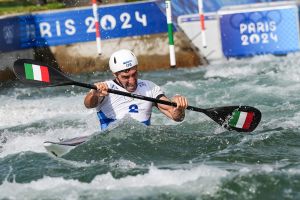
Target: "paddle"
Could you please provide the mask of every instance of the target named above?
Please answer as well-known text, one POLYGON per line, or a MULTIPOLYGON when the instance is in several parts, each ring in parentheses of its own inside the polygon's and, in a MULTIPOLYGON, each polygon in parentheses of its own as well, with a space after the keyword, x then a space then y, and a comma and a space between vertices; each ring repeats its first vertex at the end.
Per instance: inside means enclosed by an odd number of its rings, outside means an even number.
MULTIPOLYGON (((34 60, 28 59, 20 59, 15 62, 13 67, 16 77, 23 82, 31 85, 48 87, 46 86, 53 86, 74 85, 92 89, 97 89, 95 85, 83 83, 75 81, 68 77, 62 72, 55 68, 34 60)), ((257 109, 253 107, 249 106, 228 106, 213 108, 204 109, 191 106, 186 107, 188 110, 200 112, 205 114, 220 125, 229 130, 235 130, 239 132, 250 132, 254 130, 260 122, 261 118, 261 112, 257 109)), ((162 104, 168 105, 176 107, 176 103, 152 98, 136 94, 128 93, 112 89, 109 89, 107 92, 119 95, 135 98, 152 102, 162 104)))

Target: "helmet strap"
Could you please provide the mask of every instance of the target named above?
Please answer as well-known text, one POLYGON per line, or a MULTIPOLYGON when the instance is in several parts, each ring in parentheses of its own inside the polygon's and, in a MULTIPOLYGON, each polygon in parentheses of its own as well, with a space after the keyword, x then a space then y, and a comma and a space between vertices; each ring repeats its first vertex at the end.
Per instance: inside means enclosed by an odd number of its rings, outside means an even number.
POLYGON ((115 76, 115 81, 113 82, 117 83, 117 84, 125 89, 124 85, 123 85, 117 76, 116 74, 115 76))

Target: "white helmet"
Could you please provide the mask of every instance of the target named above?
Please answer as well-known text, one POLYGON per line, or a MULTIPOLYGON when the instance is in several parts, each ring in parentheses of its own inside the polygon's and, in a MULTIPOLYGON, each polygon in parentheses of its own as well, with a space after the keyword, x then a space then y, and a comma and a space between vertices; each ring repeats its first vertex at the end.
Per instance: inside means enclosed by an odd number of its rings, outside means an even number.
POLYGON ((114 73, 124 70, 129 69, 139 64, 138 63, 136 56, 130 50, 124 49, 122 49, 117 51, 112 54, 109 60, 109 64, 110 70, 114 73))

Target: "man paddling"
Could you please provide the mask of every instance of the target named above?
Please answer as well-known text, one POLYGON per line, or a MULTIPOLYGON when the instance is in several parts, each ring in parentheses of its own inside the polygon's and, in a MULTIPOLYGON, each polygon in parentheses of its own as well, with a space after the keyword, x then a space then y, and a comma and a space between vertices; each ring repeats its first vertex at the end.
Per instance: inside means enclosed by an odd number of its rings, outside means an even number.
POLYGON ((105 129, 110 123, 128 116, 149 126, 152 112, 152 107, 155 106, 164 114, 171 119, 178 122, 183 121, 185 114, 185 110, 188 105, 187 99, 183 96, 177 95, 172 98, 172 102, 176 102, 177 107, 170 106, 162 104, 155 104, 152 102, 131 98, 110 93, 107 92, 108 88, 136 94, 158 99, 163 100, 170 101, 164 94, 160 87, 151 81, 138 79, 138 62, 134 53, 126 49, 122 49, 112 54, 109 61, 109 66, 115 78, 116 79, 103 82, 95 83, 97 90, 92 90, 85 96, 84 103, 87 108, 96 108, 98 117, 101 125, 101 129, 105 129))

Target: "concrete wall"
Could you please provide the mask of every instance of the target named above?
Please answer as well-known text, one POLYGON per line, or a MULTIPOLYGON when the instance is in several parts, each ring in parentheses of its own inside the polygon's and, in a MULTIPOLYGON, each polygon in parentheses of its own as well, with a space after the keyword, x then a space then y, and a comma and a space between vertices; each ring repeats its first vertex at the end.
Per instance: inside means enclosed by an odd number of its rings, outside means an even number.
POLYGON ((4 81, 6 80, 13 79, 14 77, 12 70, 13 63, 14 63, 16 59, 21 58, 26 58, 33 59, 34 57, 34 50, 32 49, 26 49, 28 50, 16 51, 5 53, 0 53, 0 81, 4 81))
MULTIPOLYGON (((156 35, 149 35, 130 38, 115 39, 103 41, 102 46, 103 52, 101 56, 97 55, 95 42, 79 43, 79 44, 64 46, 51 47, 51 51, 55 59, 62 70, 70 73, 74 73, 98 71, 104 71, 109 70, 108 65, 108 60, 111 54, 116 50, 124 48, 132 50, 137 55, 139 62, 139 69, 143 71, 150 71, 162 69, 170 69, 169 58, 169 52, 168 39, 166 34, 158 34, 156 35)), ((181 33, 175 33, 175 49, 177 61, 177 67, 194 67, 206 63, 198 54, 198 52, 194 51, 190 43, 186 41, 185 35, 181 33)))

